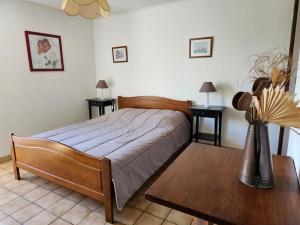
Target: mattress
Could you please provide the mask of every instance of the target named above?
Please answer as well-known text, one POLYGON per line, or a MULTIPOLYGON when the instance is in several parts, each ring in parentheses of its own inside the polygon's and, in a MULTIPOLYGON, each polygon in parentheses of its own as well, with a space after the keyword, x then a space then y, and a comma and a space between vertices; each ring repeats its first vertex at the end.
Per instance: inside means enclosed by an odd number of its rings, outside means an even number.
POLYGON ((111 160, 112 170, 112 178, 115 192, 117 208, 121 210, 129 199, 144 182, 154 173, 182 146, 188 141, 190 129, 189 123, 186 117, 182 112, 170 110, 125 108, 97 118, 69 126, 35 135, 33 137, 59 142, 74 148, 77 150, 96 157, 105 157, 111 160))

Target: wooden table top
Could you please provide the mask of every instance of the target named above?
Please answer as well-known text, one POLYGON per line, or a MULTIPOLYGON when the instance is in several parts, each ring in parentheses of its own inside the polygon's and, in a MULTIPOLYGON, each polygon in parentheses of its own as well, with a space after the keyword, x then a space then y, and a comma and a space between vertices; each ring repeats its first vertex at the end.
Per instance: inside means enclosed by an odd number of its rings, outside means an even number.
POLYGON ((239 171, 242 151, 205 145, 196 143, 192 143, 170 166, 154 183, 147 191, 145 195, 147 199, 205 220, 216 223, 220 225, 226 224, 249 225, 293 225, 300 224, 300 195, 298 182, 293 161, 290 157, 280 156, 273 156, 274 178, 274 187, 271 189, 255 189, 242 184, 239 180, 239 171))

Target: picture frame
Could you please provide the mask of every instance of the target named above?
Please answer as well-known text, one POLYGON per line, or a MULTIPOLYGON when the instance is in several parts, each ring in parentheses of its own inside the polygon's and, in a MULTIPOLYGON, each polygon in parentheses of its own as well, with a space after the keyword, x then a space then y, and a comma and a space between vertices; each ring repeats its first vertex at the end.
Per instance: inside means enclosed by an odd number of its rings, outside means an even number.
POLYGON ((128 51, 127 46, 120 46, 116 47, 113 47, 112 49, 113 63, 121 63, 128 62, 128 51))
POLYGON ((29 66, 31 72, 55 71, 64 71, 64 64, 62 46, 61 36, 57 35, 50 34, 30 31, 25 31, 25 36, 28 56, 29 66))
POLYGON ((210 37, 207 37, 193 38, 189 40, 189 58, 201 58, 212 57, 213 53, 213 45, 214 39, 211 35, 210 37))

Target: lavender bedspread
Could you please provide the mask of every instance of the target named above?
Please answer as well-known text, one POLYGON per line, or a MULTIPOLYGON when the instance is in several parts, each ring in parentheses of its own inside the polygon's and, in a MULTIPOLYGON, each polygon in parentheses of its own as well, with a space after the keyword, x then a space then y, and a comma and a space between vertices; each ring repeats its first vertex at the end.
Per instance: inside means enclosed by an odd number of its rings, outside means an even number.
POLYGON ((80 151, 96 157, 106 157, 110 159, 112 164, 112 174, 116 197, 117 208, 121 210, 129 199, 142 184, 179 149, 182 145, 188 141, 190 128, 189 122, 184 114, 179 111, 151 109, 138 109, 126 108, 97 118, 69 126, 35 135, 34 137, 50 140, 62 143, 72 147, 80 151))

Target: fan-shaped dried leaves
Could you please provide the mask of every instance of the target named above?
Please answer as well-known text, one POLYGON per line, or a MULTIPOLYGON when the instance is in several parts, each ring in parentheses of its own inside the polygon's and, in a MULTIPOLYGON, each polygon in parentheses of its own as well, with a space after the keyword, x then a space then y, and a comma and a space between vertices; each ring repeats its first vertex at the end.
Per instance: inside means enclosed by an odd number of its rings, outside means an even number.
POLYGON ((282 88, 278 86, 274 88, 274 86, 270 86, 269 88, 265 88, 259 100, 253 95, 253 100, 257 113, 258 118, 263 122, 269 122, 277 124, 281 126, 287 127, 291 127, 300 128, 300 108, 296 106, 298 105, 299 101, 294 101, 294 96, 291 95, 282 88))

